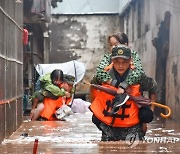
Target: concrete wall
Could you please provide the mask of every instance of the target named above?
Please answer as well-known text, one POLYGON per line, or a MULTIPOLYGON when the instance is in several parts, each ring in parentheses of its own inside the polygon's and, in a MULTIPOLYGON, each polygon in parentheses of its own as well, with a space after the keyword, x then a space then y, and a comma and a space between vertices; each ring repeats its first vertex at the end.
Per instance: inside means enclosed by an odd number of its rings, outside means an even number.
MULTIPOLYGON (((120 24, 119 15, 115 14, 111 14, 107 15, 53 15, 51 27, 52 34, 51 32, 52 48, 50 54, 50 63, 54 63, 57 62, 62 63, 71 60, 77 60, 84 63, 86 68, 86 72, 84 80, 90 81, 94 74, 97 66, 102 58, 103 54, 109 50, 107 43, 107 36, 120 30, 120 24)), ((79 88, 78 87, 79 91, 88 91, 88 87, 81 84, 79 88)))
MULTIPOLYGON (((178 96, 180 87, 179 68, 180 68, 179 59, 179 44, 178 39, 180 30, 179 26, 180 10, 179 12, 180 5, 180 1, 176 0, 165 0, 161 1, 153 0, 131 0, 128 6, 124 9, 119 18, 117 14, 105 15, 53 15, 51 30, 52 47, 50 54, 50 62, 63 62, 75 59, 84 63, 87 69, 85 79, 89 82, 95 72, 95 69, 102 57, 104 53, 108 51, 107 36, 120 30, 127 32, 130 42, 130 46, 138 52, 142 60, 144 69, 147 75, 157 79, 159 91, 158 101, 168 105, 173 109, 173 117, 180 117, 180 113, 178 111, 180 108, 180 96, 178 96), (169 13, 169 20, 165 17, 169 13)), ((81 85, 79 89, 85 92, 88 88, 81 85)))
POLYGON ((165 0, 161 1, 153 0, 133 0, 131 4, 127 7, 125 11, 123 12, 122 17, 124 20, 124 30, 128 35, 131 43, 129 44, 137 51, 138 51, 142 60, 144 69, 145 69, 147 75, 155 78, 158 82, 161 93, 158 93, 162 96, 164 90, 165 94, 165 98, 159 100, 165 100, 162 103, 169 105, 172 109, 173 113, 173 118, 180 119, 180 95, 179 97, 180 89, 180 61, 180 51, 179 53, 180 45, 179 41, 180 31, 180 8, 180 0, 165 0), (170 25, 168 25, 168 20, 165 16, 170 13, 170 25), (154 41, 157 40, 158 44, 154 45, 152 41, 154 41), (166 83, 163 86, 163 81, 166 83), (163 77, 162 74, 166 74, 163 77))

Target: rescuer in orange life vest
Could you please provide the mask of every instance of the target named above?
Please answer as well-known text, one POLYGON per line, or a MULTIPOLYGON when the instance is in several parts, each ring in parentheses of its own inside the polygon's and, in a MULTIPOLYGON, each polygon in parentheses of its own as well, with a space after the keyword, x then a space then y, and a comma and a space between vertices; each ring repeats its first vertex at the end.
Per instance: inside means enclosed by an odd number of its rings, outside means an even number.
POLYGON ((98 128, 98 129, 102 131, 102 136, 101 141, 110 141, 125 140, 128 134, 138 134, 140 141, 144 137, 146 130, 142 127, 153 120, 153 112, 149 106, 138 106, 136 102, 130 99, 129 100, 129 96, 135 96, 137 97, 142 96, 143 92, 148 92, 149 96, 148 96, 153 102, 156 99, 157 87, 156 81, 151 78, 144 75, 141 79, 140 82, 135 85, 132 85, 126 88, 123 94, 122 91, 118 91, 118 87, 125 87, 125 85, 121 86, 121 84, 126 78, 128 74, 131 70, 130 63, 131 65, 131 50, 126 46, 122 45, 112 48, 112 54, 111 58, 113 66, 108 72, 112 78, 111 85, 105 84, 101 84, 105 87, 114 90, 116 90, 118 94, 115 97, 109 94, 102 91, 98 93, 94 100, 90 106, 90 110, 93 112, 92 121, 98 128))
MULTIPOLYGON (((41 89, 35 92, 34 91, 33 98, 32 109, 30 115, 31 120, 38 120, 42 111, 44 110, 44 103, 43 103, 45 98, 48 98, 52 100, 52 102, 56 100, 60 97, 64 97, 69 98, 71 97, 71 92, 66 90, 68 90, 69 90, 69 87, 67 85, 68 82, 69 84, 71 78, 75 79, 72 76, 63 74, 62 70, 56 69, 50 73, 46 74, 39 79, 41 89)), ((49 110, 51 110, 51 108, 48 109, 49 110)), ((46 106, 46 111, 47 109, 47 107, 46 106)), ((72 92, 73 94, 73 91, 72 92)))

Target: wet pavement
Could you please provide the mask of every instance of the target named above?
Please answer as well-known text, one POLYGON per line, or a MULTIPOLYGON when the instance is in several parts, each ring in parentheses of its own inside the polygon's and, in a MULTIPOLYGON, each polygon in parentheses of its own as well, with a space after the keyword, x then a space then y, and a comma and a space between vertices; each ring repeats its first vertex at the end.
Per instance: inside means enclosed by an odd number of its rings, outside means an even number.
POLYGON ((101 142, 101 132, 92 124, 91 120, 92 112, 88 112, 84 114, 73 114, 66 118, 66 121, 31 121, 27 119, 23 122, 22 126, 7 139, 4 140, 0 146, 0 154, 32 154, 35 139, 38 139, 38 144, 37 153, 40 154, 105 154, 128 153, 165 153, 170 152, 175 153, 179 153, 180 149, 180 124, 179 124, 172 120, 164 120, 163 122, 161 118, 155 118, 155 120, 148 125, 148 130, 144 141, 133 140, 133 137, 129 138, 125 141, 111 142, 101 142))

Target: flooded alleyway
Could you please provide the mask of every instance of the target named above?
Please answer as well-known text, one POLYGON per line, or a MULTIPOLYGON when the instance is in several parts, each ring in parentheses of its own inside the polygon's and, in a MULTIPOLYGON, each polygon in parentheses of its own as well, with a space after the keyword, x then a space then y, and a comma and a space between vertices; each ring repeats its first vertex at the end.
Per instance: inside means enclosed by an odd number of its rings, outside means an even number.
POLYGON ((0 146, 0 153, 3 154, 32 154, 35 139, 38 139, 38 144, 37 153, 40 154, 102 154, 129 153, 145 153, 154 152, 152 153, 167 152, 178 153, 180 150, 180 125, 171 120, 168 120, 163 122, 160 118, 156 118, 152 123, 148 125, 148 129, 145 140, 140 142, 139 141, 131 142, 127 141, 109 142, 101 142, 101 132, 92 124, 91 119, 91 114, 92 113, 88 112, 84 114, 73 114, 66 118, 66 121, 31 121, 26 119, 22 125, 17 131, 13 133, 9 139, 4 140, 0 146))

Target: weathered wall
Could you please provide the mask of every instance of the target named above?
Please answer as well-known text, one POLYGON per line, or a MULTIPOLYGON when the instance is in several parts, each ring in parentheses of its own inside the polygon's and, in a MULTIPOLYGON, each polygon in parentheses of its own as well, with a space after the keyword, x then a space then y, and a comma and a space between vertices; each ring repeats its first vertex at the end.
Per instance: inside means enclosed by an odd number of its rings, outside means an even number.
POLYGON ((180 96, 178 95, 180 92, 180 61, 180 51, 179 53, 180 45, 179 40, 180 28, 179 23, 180 25, 180 0, 165 0, 161 1, 153 0, 134 0, 131 4, 125 11, 122 17, 124 20, 124 31, 128 34, 132 47, 139 52, 141 58, 143 63, 143 66, 145 70, 147 75, 154 77, 158 81, 160 93, 159 94, 160 100, 166 102, 161 102, 168 105, 172 108, 173 113, 173 117, 180 118, 180 96), (165 93, 165 97, 163 99, 163 93, 165 93))
MULTIPOLYGON (((101 59, 104 53, 109 51, 107 43, 107 37, 108 35, 119 31, 120 27, 119 16, 115 14, 116 15, 110 14, 112 15, 53 15, 51 27, 52 34, 51 32, 52 48, 50 54, 50 62, 52 63, 57 62, 62 63, 71 60, 77 60, 84 63, 86 68, 86 72, 84 80, 86 80, 89 82, 95 72, 95 70, 101 59)), ((81 91, 87 91, 88 87, 82 85, 79 89, 81 91)))
POLYGON ((23 58, 22 35, 22 28, 21 30, 23 16, 22 7, 22 3, 17 3, 11 0, 1 0, 0 3, 0 73, 0 129, 0 143, 4 138, 8 137, 21 125, 22 121, 22 99, 23 87, 22 83, 23 79, 22 80, 23 74, 23 58))

